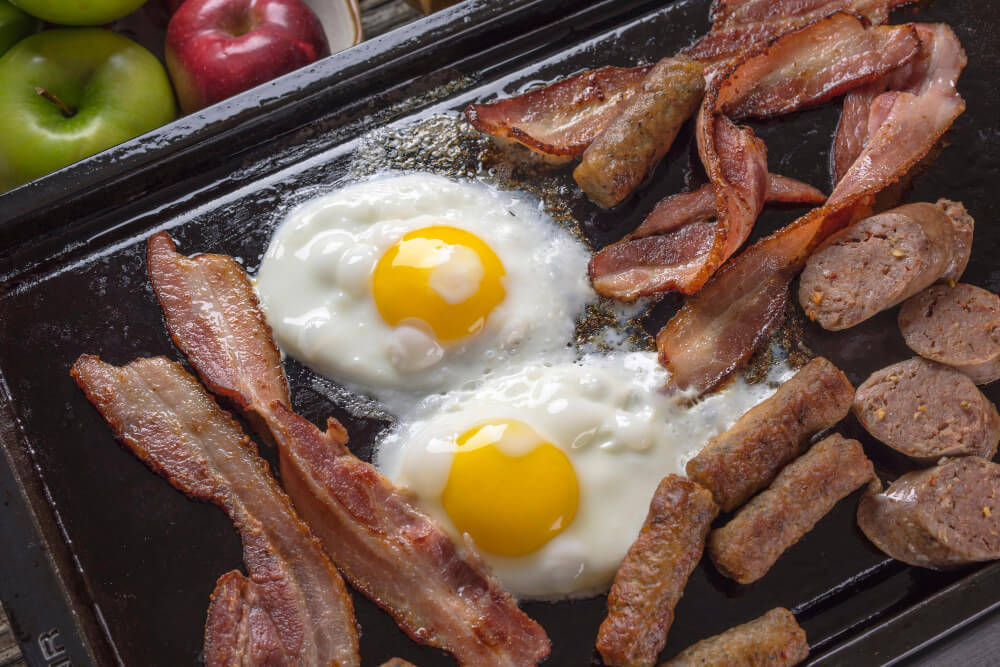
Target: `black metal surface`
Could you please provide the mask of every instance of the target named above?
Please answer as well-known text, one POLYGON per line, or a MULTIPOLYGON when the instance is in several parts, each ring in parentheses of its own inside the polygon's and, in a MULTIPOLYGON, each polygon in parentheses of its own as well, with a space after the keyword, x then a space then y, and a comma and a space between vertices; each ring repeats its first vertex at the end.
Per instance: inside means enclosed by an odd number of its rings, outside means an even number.
MULTIPOLYGON (((0 594, 22 639, 31 647, 60 613, 66 636, 94 654, 73 659, 141 665, 186 665, 198 660, 208 596, 218 575, 241 565, 239 540, 225 516, 213 507, 188 501, 115 444, 104 424, 67 376, 68 367, 80 352, 98 353, 115 364, 152 353, 179 356, 171 346, 145 275, 141 241, 155 229, 170 228, 186 251, 228 252, 255 269, 271 232, 292 199, 342 183, 359 135, 379 125, 404 127, 415 119, 459 109, 469 102, 593 66, 649 61, 674 52, 707 27, 708 0, 667 3, 609 0, 580 7, 570 0, 474 1, 326 61, 0 197, 0 368, 4 385, 1 439, 13 477, 0 476, 5 509, 0 513, 0 594), (33 530, 31 549, 45 544, 45 557, 28 566, 18 542, 33 530), (412 105, 405 102, 453 81, 446 98, 412 105), (33 567, 52 586, 30 595, 33 567)), ((695 572, 678 608, 665 655, 781 604, 794 610, 809 634, 816 664, 885 665, 997 605, 998 566, 948 573, 921 571, 885 559, 856 530, 853 498, 843 502, 754 586, 737 586, 703 563, 695 572)), ((969 0, 945 0, 916 14, 898 12, 893 20, 946 20, 956 28, 971 61, 960 85, 969 107, 948 136, 949 144, 906 197, 911 200, 962 199, 979 223, 967 280, 999 292, 1000 231, 992 223, 1000 211, 994 193, 1000 165, 994 72, 1000 67, 1000 6, 969 0)), ((770 169, 825 187, 834 106, 755 126, 770 148, 770 169)), ((908 357, 891 311, 841 335, 808 328, 806 341, 860 382, 875 368, 908 357)), ((598 246, 633 228, 659 197, 682 189, 688 176, 688 147, 679 144, 640 195, 613 213, 599 213, 570 187, 567 204, 598 246)), ((570 603, 525 605, 553 637, 552 665, 587 664, 604 607, 603 598, 570 603)), ((344 421, 361 456, 384 422, 348 408, 333 385, 293 363, 288 364, 296 405, 316 421, 331 412, 344 421)), ((444 654, 412 644, 379 609, 357 597, 365 665, 399 654, 421 665, 450 664, 444 654)), ((883 476, 897 476, 907 465, 848 421, 841 430, 862 440, 883 476)), ((756 232, 769 230, 802 212, 795 209, 766 212, 756 232)), ((653 311, 651 330, 669 315, 675 303, 670 298, 653 311)), ((1000 398, 998 386, 986 389, 992 400, 1000 398)))

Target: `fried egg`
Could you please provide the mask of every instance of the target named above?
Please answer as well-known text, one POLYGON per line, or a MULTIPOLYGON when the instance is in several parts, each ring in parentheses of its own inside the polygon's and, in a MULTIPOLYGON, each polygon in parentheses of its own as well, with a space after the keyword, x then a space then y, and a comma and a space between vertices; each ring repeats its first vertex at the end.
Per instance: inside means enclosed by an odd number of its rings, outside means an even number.
POLYGON ((475 386, 430 399, 379 442, 376 463, 460 544, 467 534, 508 590, 525 598, 550 599, 586 596, 606 591, 629 546, 638 535, 657 484, 668 473, 684 474, 685 463, 713 436, 731 426, 741 414, 774 391, 770 384, 747 385, 741 379, 690 407, 688 396, 661 393, 668 375, 651 352, 621 352, 609 355, 588 355, 577 361, 530 364, 506 374, 490 376, 475 386))
POLYGON ((291 212, 275 232, 256 277, 257 291, 280 348, 322 375, 371 394, 397 408, 415 395, 449 390, 493 370, 566 347, 573 340, 576 323, 587 304, 596 299, 587 279, 588 251, 581 241, 546 215, 538 202, 523 194, 501 191, 477 182, 459 182, 436 175, 418 173, 385 177, 353 185, 305 203, 291 212))

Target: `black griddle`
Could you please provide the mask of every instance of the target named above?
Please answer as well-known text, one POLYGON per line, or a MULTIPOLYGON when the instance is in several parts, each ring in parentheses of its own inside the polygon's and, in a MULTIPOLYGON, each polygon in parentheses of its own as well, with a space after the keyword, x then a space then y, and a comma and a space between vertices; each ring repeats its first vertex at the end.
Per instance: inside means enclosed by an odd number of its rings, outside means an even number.
MULTIPOLYGON (((348 182, 352 156, 364 134, 385 125, 401 136, 413 122, 595 66, 646 63, 673 53, 708 29, 708 0, 671 2, 539 0, 472 0, 363 44, 0 196, 0 482, 0 595, 30 665, 74 664, 181 665, 198 663, 209 594, 218 575, 242 565, 239 538, 226 517, 214 506, 189 501, 115 443, 108 428, 67 375, 80 352, 96 353, 114 364, 158 353, 181 359, 168 337, 145 273, 143 240, 156 230, 169 229, 186 252, 221 252, 241 258, 252 272, 288 203, 348 182)), ((807 631, 815 665, 890 665, 1000 605, 1000 564, 942 573, 916 569, 888 559, 868 543, 854 525, 855 496, 850 497, 786 554, 761 582, 739 587, 704 563, 694 572, 678 608, 664 656, 781 604, 793 610, 807 631)), ((905 200, 962 199, 977 221, 973 257, 964 280, 1000 292, 997 186, 1000 179, 1000 98, 994 74, 1000 70, 1000 5, 969 0, 942 0, 930 7, 895 12, 892 21, 948 21, 957 32, 970 58, 959 87, 969 106, 949 133, 941 153, 915 182, 905 200)), ((768 146, 770 169, 829 189, 828 153, 839 110, 832 105, 753 125, 768 146)), ((600 212, 575 191, 564 172, 566 204, 596 247, 634 228, 658 199, 691 185, 691 136, 688 128, 643 191, 614 212, 600 212)), ((891 310, 843 334, 806 327, 805 344, 834 361, 858 384, 874 369, 908 357, 891 310)), ((349 427, 355 451, 368 458, 373 438, 386 424, 384 414, 289 360, 288 372, 297 409, 316 422, 332 413, 349 427)), ((552 665, 589 665, 605 604, 604 597, 573 602, 525 604, 525 610, 545 626, 553 641, 552 665)), ((422 666, 454 664, 445 654, 413 644, 375 605, 356 595, 364 665, 400 655, 422 666)), ((870 438, 849 418, 838 430, 863 441, 884 480, 907 471, 909 463, 870 438)), ((756 237, 796 218, 804 209, 768 209, 757 224, 756 237)), ((653 333, 679 303, 669 296, 653 309, 644 326, 653 333)), ((992 400, 1000 399, 999 383, 985 390, 992 400)))

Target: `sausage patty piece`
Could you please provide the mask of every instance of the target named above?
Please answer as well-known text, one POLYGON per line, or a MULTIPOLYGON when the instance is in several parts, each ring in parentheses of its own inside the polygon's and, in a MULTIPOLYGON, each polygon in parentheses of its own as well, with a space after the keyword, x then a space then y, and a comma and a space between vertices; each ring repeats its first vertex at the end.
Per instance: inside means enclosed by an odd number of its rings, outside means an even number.
POLYGON ((709 555, 720 572, 742 584, 752 583, 765 575, 783 552, 796 543, 842 499, 869 481, 874 475, 873 466, 858 441, 834 433, 817 444, 782 470, 771 485, 742 508, 729 523, 711 533, 708 544, 709 555))
POLYGON ((711 440, 686 466, 687 476, 713 493, 716 502, 725 511, 731 511, 772 482, 780 469, 797 457, 814 434, 837 423, 849 412, 855 390, 844 374, 825 358, 820 357, 812 360, 787 381, 771 396, 747 412, 728 430, 711 440))
POLYGON ((793 614, 786 608, 780 607, 771 610, 755 620, 734 627, 720 634, 700 641, 686 649, 671 660, 662 663, 660 667, 698 667, 712 665, 767 667, 789 667, 799 664, 808 656, 809 650, 805 631, 799 626, 793 614))
POLYGON ((572 174, 580 187, 595 204, 604 208, 610 208, 620 203, 637 188, 668 151, 681 127, 698 107, 704 92, 703 66, 697 61, 682 57, 671 57, 659 61, 641 83, 639 89, 621 111, 593 141, 583 154, 581 162, 572 174))
POLYGON ((944 456, 979 456, 992 459, 1000 439, 1000 416, 992 402, 982 394, 969 377, 950 367, 919 357, 915 357, 876 371, 859 387, 854 399, 853 411, 862 425, 870 434, 890 447, 923 463, 932 463, 944 456))
POLYGON ((967 264, 971 247, 973 221, 961 204, 942 199, 935 204, 924 203, 910 204, 861 220, 827 240, 809 259, 801 275, 799 290, 799 302, 808 317, 829 330, 842 330, 853 326, 901 302, 939 280, 957 280, 967 264))
POLYGON ((1000 559, 1000 465, 977 457, 964 457, 944 461, 935 467, 909 473, 900 477, 884 493, 879 479, 874 479, 859 503, 857 518, 859 527, 878 548, 891 557, 912 565, 933 569, 948 569, 974 562, 1000 559))
POLYGON ((682 594, 689 576, 701 558, 707 534, 719 510, 708 491, 679 475, 668 475, 660 483, 653 497, 647 517, 637 539, 631 546, 617 573, 608 597, 608 615, 599 628, 597 647, 606 665, 652 665, 663 648, 673 619, 673 611, 682 594))
POLYGON ((976 384, 985 384, 1000 378, 1000 296, 979 287, 967 284, 952 285, 935 285, 910 298, 900 310, 898 321, 906 343, 913 351, 924 357, 953 367, 969 376, 976 384))

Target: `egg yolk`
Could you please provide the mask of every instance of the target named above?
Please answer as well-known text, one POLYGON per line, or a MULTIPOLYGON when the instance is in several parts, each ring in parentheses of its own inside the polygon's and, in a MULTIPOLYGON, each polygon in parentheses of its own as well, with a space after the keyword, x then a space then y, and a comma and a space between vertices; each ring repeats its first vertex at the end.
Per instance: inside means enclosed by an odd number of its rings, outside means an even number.
POLYGON ((409 232, 382 256, 374 269, 372 289, 378 312, 389 325, 396 326, 408 319, 417 319, 429 326, 438 341, 452 341, 474 334, 482 328, 493 309, 504 300, 505 292, 503 280, 505 274, 503 264, 488 244, 470 232, 449 226, 431 226, 409 232))
POLYGON ((503 556, 521 556, 537 550, 562 531, 573 521, 577 511, 579 496, 577 477, 567 456, 556 446, 546 441, 528 425, 513 419, 482 424, 462 434, 457 440, 457 448, 442 498, 444 508, 460 533, 468 533, 481 550, 503 556))

